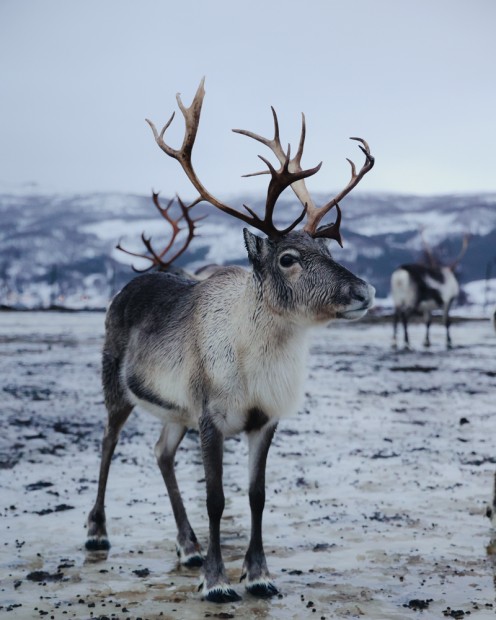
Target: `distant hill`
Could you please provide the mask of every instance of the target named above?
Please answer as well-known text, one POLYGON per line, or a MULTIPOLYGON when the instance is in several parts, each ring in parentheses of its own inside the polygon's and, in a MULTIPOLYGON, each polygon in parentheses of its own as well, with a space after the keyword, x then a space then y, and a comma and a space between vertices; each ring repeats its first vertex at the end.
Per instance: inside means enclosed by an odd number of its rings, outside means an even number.
MULTIPOLYGON (((132 258, 114 248, 120 239, 125 248, 142 252, 141 232, 151 235, 157 249, 168 234, 166 225, 158 216, 149 196, 117 194, 41 195, 17 195, 0 193, 0 305, 4 307, 27 308, 45 308, 51 306, 70 308, 104 308, 113 294, 135 275, 130 267, 132 258)), ((459 254, 464 234, 471 234, 469 247, 458 271, 461 285, 496 277, 496 195, 490 194, 423 197, 387 194, 367 194, 356 192, 342 202, 344 250, 334 244, 333 253, 337 260, 375 285, 379 299, 388 296, 390 273, 400 264, 417 260, 422 256, 423 247, 420 232, 423 228, 425 240, 447 264, 459 254)), ((199 235, 178 263, 192 270, 209 263, 247 263, 241 234, 242 223, 217 212, 213 208, 200 206, 208 216, 201 224, 199 235)), ((278 202, 276 219, 282 224, 294 218, 300 207, 288 192, 278 202)), ((249 201, 250 207, 262 212, 262 199, 249 201)), ((245 199, 230 200, 233 206, 240 208, 245 199)), ((135 264, 142 266, 147 263, 135 258, 135 264)))

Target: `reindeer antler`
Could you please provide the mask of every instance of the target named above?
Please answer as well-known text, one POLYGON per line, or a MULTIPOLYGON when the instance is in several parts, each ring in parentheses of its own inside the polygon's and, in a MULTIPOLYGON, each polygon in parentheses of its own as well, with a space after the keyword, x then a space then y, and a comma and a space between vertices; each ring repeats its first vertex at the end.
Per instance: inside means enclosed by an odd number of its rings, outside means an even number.
POLYGON ((420 234, 424 250, 424 253, 427 258, 429 263, 431 267, 435 267, 439 266, 439 260, 435 256, 433 251, 431 247, 426 240, 424 232, 425 228, 423 226, 420 230, 420 234))
POLYGON ((260 217, 251 209, 247 205, 243 205, 248 214, 237 210, 217 199, 205 188, 194 170, 191 159, 192 151, 196 137, 204 95, 204 79, 202 79, 191 105, 188 109, 183 105, 180 95, 176 95, 178 105, 184 117, 186 128, 182 146, 178 149, 174 149, 165 143, 164 136, 174 117, 174 113, 159 133, 152 121, 146 119, 152 130, 157 144, 165 153, 179 162, 189 179, 200 195, 196 202, 204 201, 208 202, 220 210, 256 228, 271 237, 279 237, 286 234, 295 228, 302 220, 306 212, 305 204, 301 213, 295 221, 283 230, 276 228, 273 219, 274 208, 277 200, 282 192, 292 184, 316 173, 320 168, 320 164, 313 168, 306 170, 292 166, 289 146, 286 154, 281 155, 281 168, 277 170, 265 159, 261 157, 269 170, 264 172, 272 175, 267 192, 266 205, 264 217, 260 217))
POLYGON ((304 230, 314 237, 324 237, 334 239, 342 245, 340 232, 341 212, 338 204, 360 181, 363 177, 374 165, 374 159, 365 140, 356 137, 350 138, 361 142, 359 146, 366 158, 365 163, 357 174, 354 162, 348 159, 351 166, 351 179, 342 191, 321 208, 317 208, 304 183, 304 179, 316 173, 321 168, 321 163, 310 169, 302 169, 301 162, 306 132, 305 118, 302 114, 302 127, 299 145, 296 155, 291 158, 289 145, 285 152, 280 142, 278 118, 273 107, 274 138, 268 139, 247 130, 235 129, 233 131, 250 137, 269 147, 276 156, 281 166, 277 171, 265 158, 258 156, 267 166, 268 170, 247 175, 271 174, 271 179, 268 186, 264 218, 259 217, 248 205, 243 205, 248 214, 235 209, 217 199, 205 188, 194 170, 191 159, 193 146, 196 138, 205 91, 203 78, 189 109, 183 105, 180 95, 176 95, 177 102, 185 120, 185 132, 182 145, 179 149, 174 149, 165 143, 164 136, 174 117, 174 112, 159 133, 152 121, 146 119, 152 130, 157 144, 166 154, 179 162, 189 179, 201 196, 194 202, 206 201, 220 210, 254 227, 272 237, 280 237, 291 231, 308 215, 304 230), (273 219, 275 204, 282 192, 288 187, 292 188, 304 208, 294 222, 282 230, 276 228, 273 219), (322 219, 334 206, 337 210, 337 217, 335 223, 319 226, 322 219))
POLYGON ((360 142, 359 147, 365 155, 365 162, 357 174, 354 162, 348 158, 346 158, 351 167, 351 178, 345 188, 321 208, 309 209, 308 220, 304 228, 310 234, 314 237, 329 237, 334 238, 334 227, 337 225, 339 231, 339 223, 341 218, 338 203, 358 184, 365 174, 371 170, 375 162, 375 158, 371 155, 368 143, 363 139, 356 137, 351 137, 350 139, 360 142), (338 210, 338 218, 334 224, 329 225, 325 225, 319 228, 317 228, 322 219, 335 205, 338 210))
MULTIPOLYGON (((317 208, 307 189, 303 179, 294 182, 291 187, 298 198, 303 205, 307 214, 307 221, 303 229, 314 237, 322 237, 334 239, 342 246, 342 241, 340 232, 341 212, 338 204, 360 181, 363 177, 374 165, 374 158, 366 141, 360 138, 354 137, 349 138, 361 142, 360 148, 365 155, 366 159, 364 164, 357 174, 354 162, 347 158, 352 170, 351 178, 348 184, 340 193, 321 208, 317 208), (334 206, 337 211, 337 217, 334 223, 317 228, 323 218, 334 206)), ((279 125, 277 115, 273 107, 271 107, 274 123, 274 138, 268 139, 247 130, 233 129, 234 132, 245 135, 258 141, 270 148, 282 165, 286 157, 280 141, 279 132, 279 125)), ((290 160, 288 166, 289 170, 296 172, 301 171, 301 161, 306 133, 306 125, 304 113, 302 116, 302 126, 298 150, 294 158, 290 160)), ((263 171, 244 176, 253 176, 268 173, 263 171)), ((320 169, 321 163, 316 169, 320 169)))
POLYGON ((144 269, 138 269, 132 266, 134 272, 143 273, 157 267, 159 271, 165 271, 178 257, 184 253, 195 235, 196 223, 201 220, 204 216, 193 220, 189 212, 199 201, 197 200, 186 206, 181 199, 177 195, 177 200, 181 213, 179 217, 173 218, 170 212, 174 202, 174 198, 170 199, 166 207, 162 207, 159 200, 159 193, 152 192, 152 199, 154 204, 161 215, 170 225, 172 230, 170 239, 162 251, 158 253, 153 249, 151 242, 151 237, 147 237, 142 233, 141 238, 148 254, 142 254, 133 252, 123 248, 119 241, 116 248, 132 256, 143 258, 151 262, 150 266, 144 269), (185 229, 179 226, 181 219, 185 221, 187 226, 188 234, 181 247, 173 254, 165 258, 172 248, 180 232, 185 229))
MULTIPOLYGON (((424 252, 428 259, 431 267, 438 267, 442 266, 441 260, 437 258, 431 248, 427 242, 425 238, 424 231, 424 227, 420 231, 421 238, 424 248, 424 252)), ((446 265, 450 269, 454 271, 464 256, 467 250, 471 235, 467 233, 463 237, 461 248, 459 253, 457 257, 450 264, 446 265)))
POLYGON ((457 257, 450 265, 451 270, 457 269, 456 268, 461 261, 465 254, 467 250, 471 235, 467 233, 463 236, 462 246, 458 256, 457 257))
MULTIPOLYGON (((274 123, 274 138, 270 139, 265 138, 248 130, 234 129, 232 131, 239 134, 244 135, 260 142, 271 149, 279 161, 282 166, 286 160, 286 153, 281 144, 279 134, 279 125, 277 115, 275 110, 271 105, 274 123)), ((301 171, 301 159, 303 152, 306 130, 305 117, 302 113, 302 128, 298 150, 293 159, 289 160, 288 165, 288 169, 293 172, 301 171)), ((307 189, 303 180, 300 180, 292 182, 291 187, 302 204, 308 208, 314 206, 313 201, 307 189)), ((269 172, 264 170, 264 171, 248 174, 243 176, 248 177, 266 174, 269 172)), ((322 162, 317 167, 316 171, 320 169, 322 162)))

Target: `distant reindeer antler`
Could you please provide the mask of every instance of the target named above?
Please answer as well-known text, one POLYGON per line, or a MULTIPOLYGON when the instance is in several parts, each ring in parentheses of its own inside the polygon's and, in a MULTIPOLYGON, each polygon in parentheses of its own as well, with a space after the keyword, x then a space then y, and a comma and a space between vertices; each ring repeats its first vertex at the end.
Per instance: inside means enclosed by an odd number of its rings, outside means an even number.
POLYGON ((174 219, 171 215, 170 210, 174 203, 174 198, 170 199, 166 206, 162 207, 159 200, 159 193, 152 192, 152 196, 153 202, 160 214, 171 225, 171 236, 169 241, 164 248, 158 254, 153 248, 151 242, 151 237, 146 237, 144 232, 141 236, 142 241, 147 251, 147 254, 136 253, 123 248, 119 241, 116 248, 132 256, 145 259, 151 262, 150 266, 143 269, 139 269, 132 267, 135 272, 142 273, 149 271, 155 267, 160 271, 166 271, 177 258, 184 253, 195 235, 196 223, 204 217, 192 219, 189 212, 199 201, 197 200, 189 205, 185 205, 178 195, 177 200, 182 215, 174 219), (183 245, 172 254, 169 254, 174 245, 179 234, 184 229, 179 225, 182 220, 186 222, 188 233, 183 245))
MULTIPOLYGON (((364 164, 357 174, 354 162, 347 158, 352 170, 351 179, 345 188, 325 205, 320 208, 316 206, 307 189, 303 179, 293 182, 291 187, 298 198, 303 205, 307 215, 307 221, 303 229, 313 237, 322 237, 334 239, 342 246, 342 241, 340 232, 341 212, 338 204, 360 181, 363 177, 374 165, 374 158, 371 154, 367 142, 360 138, 353 137, 349 139, 361 142, 360 148, 365 155, 366 159, 364 164), (334 206, 337 210, 337 217, 334 223, 318 227, 323 218, 334 206)), ((232 130, 240 134, 245 135, 258 141, 270 148, 282 165, 290 157, 284 151, 281 144, 279 134, 279 125, 277 115, 273 107, 271 107, 274 121, 274 138, 268 139, 249 131, 237 129, 232 130)), ((293 159, 288 161, 288 169, 293 172, 302 172, 301 161, 306 133, 306 125, 304 113, 302 115, 302 126, 298 151, 293 159)), ((244 176, 253 176, 268 173, 263 171, 244 176)), ((321 163, 316 169, 320 169, 321 163)))
POLYGON ((431 267, 435 267, 439 266, 439 260, 437 260, 433 252, 431 247, 426 240, 424 232, 424 228, 420 228, 420 234, 424 251, 424 253, 428 260, 431 267))
POLYGON ((461 261, 467 251, 470 238, 471 234, 465 234, 463 238, 462 245, 461 249, 458 256, 457 257, 450 265, 451 270, 457 269, 456 268, 461 261))
MULTIPOLYGON (((425 255, 427 257, 430 266, 435 268, 441 266, 441 262, 435 255, 432 249, 425 239, 424 231, 423 227, 420 231, 420 235, 421 237, 425 255)), ((451 263, 447 265, 453 272, 461 261, 467 251, 470 238, 471 234, 465 234, 463 238, 462 245, 459 253, 456 259, 454 259, 451 263)))

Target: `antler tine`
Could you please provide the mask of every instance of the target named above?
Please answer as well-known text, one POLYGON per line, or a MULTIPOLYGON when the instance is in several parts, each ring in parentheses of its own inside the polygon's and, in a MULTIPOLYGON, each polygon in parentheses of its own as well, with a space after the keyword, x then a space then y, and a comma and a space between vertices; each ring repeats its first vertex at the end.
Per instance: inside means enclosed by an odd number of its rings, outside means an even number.
POLYGON ((363 139, 356 137, 349 138, 361 143, 359 147, 365 155, 365 161, 358 173, 352 160, 346 158, 351 167, 351 176, 350 180, 343 190, 327 203, 323 207, 319 208, 309 206, 308 210, 308 218, 304 230, 314 237, 322 237, 335 239, 341 243, 341 239, 339 231, 340 213, 338 208, 338 218, 335 223, 323 226, 318 228, 319 224, 324 216, 334 207, 338 207, 338 203, 358 184, 365 174, 371 170, 374 164, 375 160, 370 151, 368 143, 363 139))
POLYGON ((463 238, 462 246, 459 254, 457 258, 451 263, 450 267, 453 271, 456 268, 467 251, 470 238, 471 234, 465 234, 463 238))
MULTIPOLYGON (((292 185, 292 189, 302 204, 307 205, 307 208, 311 209, 315 207, 315 204, 308 191, 304 182, 305 181, 299 181, 292 185)), ((295 169, 301 170, 301 162, 306 134, 306 122, 304 113, 302 113, 302 126, 298 150, 293 160, 292 164, 295 169)))
POLYGON ((420 231, 420 234, 424 250, 425 255, 427 258, 431 267, 434 267, 440 263, 435 257, 433 252, 425 237, 424 230, 423 226, 420 231))
POLYGON ((183 104, 179 93, 176 94, 176 100, 185 120, 186 129, 182 145, 180 149, 175 149, 166 144, 164 137, 165 133, 174 119, 175 113, 173 113, 167 122, 163 127, 159 134, 153 122, 148 119, 145 119, 151 128, 158 146, 169 156, 179 161, 183 167, 188 177, 195 187, 198 182, 191 167, 184 167, 190 159, 198 128, 203 100, 205 94, 204 77, 200 83, 190 107, 188 108, 183 104))
MULTIPOLYGON (((288 150, 283 164, 279 170, 275 170, 268 160, 259 155, 259 157, 267 166, 272 177, 267 191, 266 212, 266 218, 272 220, 273 211, 277 200, 283 191, 294 183, 315 174, 321 168, 321 162, 313 168, 306 170, 300 169, 296 171, 292 171, 289 169, 291 161, 290 156, 290 146, 288 146, 288 150)), ((286 234, 295 228, 301 222, 307 211, 307 205, 305 204, 298 218, 284 230, 279 232, 280 236, 286 234)))
MULTIPOLYGON (((117 249, 129 255, 134 256, 139 258, 143 258, 151 262, 151 264, 149 267, 142 269, 136 269, 133 264, 131 267, 137 273, 144 273, 151 270, 159 262, 155 262, 155 257, 151 251, 152 257, 145 254, 136 253, 126 249, 121 246, 121 242, 119 241, 116 246, 116 250, 117 249)), ((146 248, 149 241, 142 232, 141 238, 146 248)))
MULTIPOLYGON (((272 150, 282 165, 287 157, 281 144, 279 134, 279 125, 277 115, 275 110, 271 105, 271 110, 273 115, 274 127, 274 138, 269 139, 248 130, 238 129, 232 129, 233 132, 249 137, 263 144, 272 150)), ((264 171, 254 174, 268 174, 268 171, 264 171)), ((251 175, 243 175, 246 176, 253 176, 251 175)))
MULTIPOLYGON (((286 154, 281 144, 279 134, 279 126, 277 114, 273 106, 271 107, 274 123, 274 138, 270 139, 264 137, 251 131, 239 129, 232 129, 233 132, 249 137, 261 143, 270 148, 282 166, 284 165, 286 158, 286 154)), ((302 112, 302 127, 300 137, 299 146, 295 157, 288 162, 288 168, 290 172, 302 172, 301 161, 306 133, 305 115, 302 112)), ((307 189, 303 179, 293 181, 291 185, 293 191, 304 207, 315 207, 314 203, 307 189)), ((266 170, 242 176, 248 177, 271 173, 266 170)))

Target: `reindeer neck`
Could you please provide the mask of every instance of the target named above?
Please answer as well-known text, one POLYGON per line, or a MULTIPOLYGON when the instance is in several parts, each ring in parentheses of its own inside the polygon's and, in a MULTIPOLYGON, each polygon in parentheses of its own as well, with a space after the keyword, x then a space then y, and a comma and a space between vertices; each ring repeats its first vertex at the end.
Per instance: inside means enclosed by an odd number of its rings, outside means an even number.
POLYGON ((296 341, 303 343, 306 337, 309 327, 298 321, 290 314, 274 307, 264 295, 255 274, 249 273, 244 286, 242 295, 239 296, 239 316, 243 317, 242 322, 246 330, 249 326, 249 333, 255 338, 257 342, 262 343, 265 348, 273 346, 277 348, 283 345, 291 346, 291 342, 296 341))

